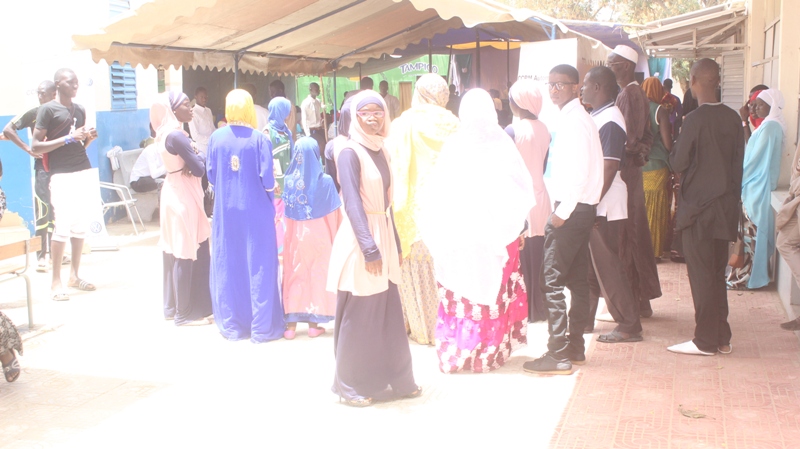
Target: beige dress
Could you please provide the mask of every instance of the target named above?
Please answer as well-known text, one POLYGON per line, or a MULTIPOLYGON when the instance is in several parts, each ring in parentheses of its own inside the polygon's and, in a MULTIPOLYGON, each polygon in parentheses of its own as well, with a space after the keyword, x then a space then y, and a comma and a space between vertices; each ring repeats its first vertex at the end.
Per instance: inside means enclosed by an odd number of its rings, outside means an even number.
POLYGON ((164 252, 180 259, 196 260, 199 245, 210 237, 211 227, 204 211, 203 200, 204 196, 200 177, 183 175, 181 171, 185 164, 184 160, 179 156, 170 153, 162 148, 161 155, 168 173, 161 192, 160 216, 161 234, 159 245, 164 252))

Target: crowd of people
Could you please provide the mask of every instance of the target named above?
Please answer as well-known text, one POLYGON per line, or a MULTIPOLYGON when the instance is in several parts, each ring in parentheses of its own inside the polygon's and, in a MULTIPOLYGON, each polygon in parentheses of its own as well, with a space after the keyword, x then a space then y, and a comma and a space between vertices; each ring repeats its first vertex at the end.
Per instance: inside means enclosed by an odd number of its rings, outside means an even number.
MULTIPOLYGON (((636 82, 637 51, 620 45, 609 56, 606 66, 593 67, 581 81, 577 68, 561 64, 550 70, 546 92, 559 113, 542 122, 543 93, 535 82, 520 79, 507 91, 514 122, 500 127, 495 95, 476 87, 457 97, 441 76, 427 73, 417 80, 410 108, 401 113, 382 83, 379 94, 366 84, 345 96, 335 137, 329 140, 315 82, 296 122, 295 109, 276 83, 264 112, 254 104, 255 88, 235 89, 226 96, 224 123, 214 124, 205 89, 196 90, 194 106, 184 92, 163 92, 150 110, 151 146, 163 162, 160 215, 164 273, 163 316, 177 325, 216 325, 225 339, 258 342, 295 338, 299 323, 306 323, 309 338, 327 333, 324 324, 332 322, 336 363, 332 391, 350 406, 365 407, 379 400, 419 397, 422 393, 413 376, 409 339, 435 347, 441 372, 488 372, 502 367, 515 349, 527 343, 527 323, 546 320, 549 336, 546 354, 522 364, 526 372, 567 375, 586 361, 584 334, 593 332, 595 318, 618 323, 612 331, 597 337, 603 345, 643 341, 643 320, 654 314, 650 302, 662 294, 656 265, 664 255, 686 263, 696 314, 695 338, 668 348, 672 352, 707 356, 732 352, 726 289, 763 287, 769 281, 768 260, 776 246, 800 279, 800 236, 798 229, 800 181, 793 180, 790 198, 776 220, 770 209, 769 193, 776 188, 784 133, 783 99, 779 91, 760 86, 739 114, 718 101, 719 66, 710 58, 696 61, 690 74, 691 112, 655 77, 636 82), (740 239, 744 262, 729 269, 729 243, 740 239), (595 316, 604 297, 609 315, 595 316)), ((84 149, 97 134, 85 126, 83 108, 72 103, 78 79, 68 68, 57 71, 54 86, 43 82, 35 122, 11 121, 12 130, 33 126, 32 152, 48 176, 55 219, 50 256, 60 262, 67 239, 73 244, 69 287, 95 290, 79 276, 83 210, 70 188, 69 176, 89 168, 84 149)), ((22 350, 12 324, 0 313, 0 354, 7 380, 13 381, 20 372, 13 352, 22 350)), ((53 300, 68 299, 57 267, 53 267, 53 300)), ((782 327, 796 331, 800 322, 792 321, 782 327)))

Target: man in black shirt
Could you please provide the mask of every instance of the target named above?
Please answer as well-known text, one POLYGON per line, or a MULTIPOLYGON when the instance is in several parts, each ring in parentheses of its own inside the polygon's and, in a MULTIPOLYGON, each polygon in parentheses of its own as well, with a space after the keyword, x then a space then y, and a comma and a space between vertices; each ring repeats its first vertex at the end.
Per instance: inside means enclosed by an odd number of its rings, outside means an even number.
POLYGON ((699 106, 689 114, 670 156, 671 169, 681 174, 680 203, 676 216, 676 230, 681 232, 683 248, 695 310, 696 327, 693 340, 671 346, 667 350, 677 353, 710 356, 719 352, 725 354, 730 353, 731 328, 727 321, 728 305, 725 279, 729 242, 736 239, 743 170, 744 144, 743 131, 738 113, 717 101, 716 90, 720 83, 719 65, 711 59, 701 59, 691 67, 691 91, 699 106))
MULTIPOLYGON (((51 260, 62 260, 67 240, 71 240, 72 256, 71 271, 68 286, 87 291, 96 290, 95 286, 82 280, 78 275, 84 239, 88 226, 87 208, 85 204, 88 199, 80 196, 80 190, 70 191, 74 184, 70 182, 70 175, 92 168, 86 153, 86 148, 97 136, 95 128, 85 127, 86 114, 84 108, 71 100, 77 95, 78 79, 71 69, 61 69, 56 72, 54 79, 57 91, 57 98, 41 106, 38 110, 31 148, 35 154, 42 154, 44 167, 51 175, 51 188, 55 225, 51 247, 51 260)), ((65 293, 61 278, 60 266, 54 265, 52 280, 52 300, 68 300, 69 296, 65 293)))
MULTIPOLYGON (((34 168, 35 181, 34 185, 35 203, 36 235, 40 236, 42 249, 37 253, 38 264, 37 271, 44 272, 47 267, 46 262, 50 241, 50 236, 53 230, 53 217, 50 204, 49 175, 44 169, 42 161, 42 155, 33 153, 28 145, 18 136, 18 131, 28 128, 33 132, 39 107, 37 106, 20 115, 16 116, 3 129, 3 136, 12 142, 35 159, 34 168)), ((37 87, 38 103, 42 105, 56 98, 56 86, 51 80, 45 80, 37 87)))

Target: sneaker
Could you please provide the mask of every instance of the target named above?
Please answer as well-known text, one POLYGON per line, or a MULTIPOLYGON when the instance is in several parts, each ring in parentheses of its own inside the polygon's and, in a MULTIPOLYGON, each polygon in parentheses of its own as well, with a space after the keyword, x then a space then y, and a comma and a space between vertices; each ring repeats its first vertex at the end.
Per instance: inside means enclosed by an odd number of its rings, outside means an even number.
POLYGON ((573 365, 584 365, 586 362, 586 357, 583 351, 577 349, 573 346, 569 345, 565 351, 565 354, 573 365))
POLYGON ((568 375, 572 374, 572 364, 568 358, 564 359, 558 359, 549 353, 545 353, 544 355, 537 359, 523 363, 523 367, 524 371, 539 374, 551 374, 568 375))

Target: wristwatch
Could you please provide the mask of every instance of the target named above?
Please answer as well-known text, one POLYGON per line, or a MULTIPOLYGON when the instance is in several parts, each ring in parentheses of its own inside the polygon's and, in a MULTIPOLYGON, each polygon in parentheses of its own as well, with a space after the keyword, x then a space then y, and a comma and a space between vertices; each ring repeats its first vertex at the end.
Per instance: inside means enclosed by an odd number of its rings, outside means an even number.
POLYGON ((743 127, 747 127, 749 126, 749 122, 747 121, 742 121, 742 125, 743 127))

